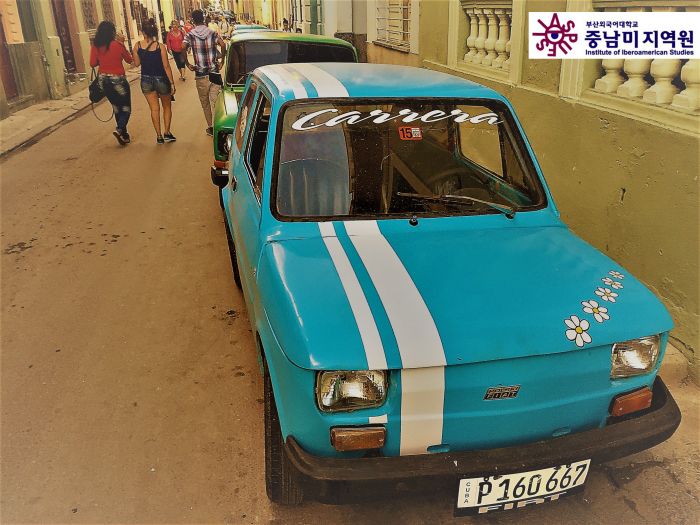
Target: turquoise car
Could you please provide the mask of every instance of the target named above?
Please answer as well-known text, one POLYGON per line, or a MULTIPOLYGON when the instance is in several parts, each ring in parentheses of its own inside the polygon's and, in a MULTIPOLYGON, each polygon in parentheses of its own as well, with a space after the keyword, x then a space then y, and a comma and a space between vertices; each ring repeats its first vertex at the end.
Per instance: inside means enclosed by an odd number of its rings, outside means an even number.
POLYGON ((257 68, 247 80, 228 160, 228 183, 220 190, 236 281, 242 289, 257 344, 264 381, 266 492, 275 503, 297 504, 305 497, 334 502, 353 494, 387 492, 397 489, 442 490, 454 501, 455 514, 480 514, 549 502, 583 489, 591 465, 644 450, 670 437, 680 423, 679 408, 657 374, 673 323, 662 303, 624 268, 576 236, 561 220, 535 156, 509 101, 495 91, 465 80, 425 69, 375 64, 320 63, 273 65, 257 68))
POLYGON ((304 35, 293 33, 249 28, 244 30, 236 29, 232 36, 228 47, 225 71, 225 83, 215 103, 213 118, 213 164, 210 170, 212 181, 216 184, 224 185, 228 180, 224 169, 229 151, 229 145, 247 75, 259 66, 292 62, 357 62, 357 55, 353 46, 341 39, 315 35, 304 35))

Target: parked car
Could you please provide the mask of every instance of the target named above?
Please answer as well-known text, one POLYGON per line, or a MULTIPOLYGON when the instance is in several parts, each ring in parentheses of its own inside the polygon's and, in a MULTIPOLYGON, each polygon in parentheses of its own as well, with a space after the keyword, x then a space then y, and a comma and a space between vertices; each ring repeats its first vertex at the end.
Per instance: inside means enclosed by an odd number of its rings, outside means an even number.
POLYGON ((322 63, 261 66, 248 78, 231 147, 228 181, 221 191, 236 283, 242 288, 259 351, 264 377, 266 492, 275 503, 296 504, 306 496, 331 501, 348 488, 390 491, 401 481, 406 489, 446 489, 455 502, 455 513, 485 513, 552 501, 582 489, 592 465, 644 450, 670 437, 681 421, 678 407, 658 374, 673 320, 659 300, 624 268, 576 236, 561 220, 536 158, 509 101, 487 87, 434 71, 390 65, 322 63))
POLYGON ((260 29, 248 29, 242 33, 238 24, 228 47, 225 69, 224 85, 215 105, 213 123, 213 137, 214 163, 211 169, 212 180, 219 180, 221 185, 227 183, 227 177, 223 170, 228 154, 228 142, 234 127, 240 101, 247 75, 256 68, 264 65, 297 62, 357 62, 357 55, 353 46, 344 40, 314 35, 306 35, 277 31, 264 31, 260 29))
POLYGON ((234 31, 237 32, 258 31, 259 30, 266 30, 270 29, 266 26, 258 24, 234 24, 234 31))

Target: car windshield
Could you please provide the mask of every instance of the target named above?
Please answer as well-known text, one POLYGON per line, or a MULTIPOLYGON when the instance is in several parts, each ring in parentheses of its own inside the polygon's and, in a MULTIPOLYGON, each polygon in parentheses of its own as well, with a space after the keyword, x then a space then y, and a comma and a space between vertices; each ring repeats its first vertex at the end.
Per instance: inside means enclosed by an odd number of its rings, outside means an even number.
POLYGON ((401 99, 374 103, 331 101, 298 102, 285 107, 282 119, 282 132, 279 141, 276 175, 273 179, 273 211, 281 218, 360 217, 382 218, 417 215, 436 216, 504 213, 509 216, 518 211, 539 208, 546 203, 544 191, 522 139, 505 105, 495 101, 447 101, 401 99))
POLYGON ((236 43, 232 44, 229 53, 229 64, 227 70, 226 81, 230 84, 240 84, 244 83, 246 76, 257 68, 266 65, 288 63, 319 62, 355 62, 356 58, 352 49, 342 45, 309 43, 305 42, 269 41, 256 40, 236 43))

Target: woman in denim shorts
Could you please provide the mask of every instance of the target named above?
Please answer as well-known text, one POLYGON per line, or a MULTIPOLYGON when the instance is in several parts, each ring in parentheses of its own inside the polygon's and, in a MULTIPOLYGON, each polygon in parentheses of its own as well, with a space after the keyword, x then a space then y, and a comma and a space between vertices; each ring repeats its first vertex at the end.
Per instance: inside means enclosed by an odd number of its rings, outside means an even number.
POLYGON ((134 47, 134 64, 141 67, 141 89, 150 107, 152 123, 157 134, 157 144, 162 144, 176 140, 170 130, 172 115, 171 101, 176 89, 173 82, 173 77, 168 58, 166 47, 157 41, 158 31, 155 20, 149 19, 143 25, 144 40, 137 43, 134 47), (161 104, 163 111, 163 124, 165 133, 161 134, 160 111, 161 104))

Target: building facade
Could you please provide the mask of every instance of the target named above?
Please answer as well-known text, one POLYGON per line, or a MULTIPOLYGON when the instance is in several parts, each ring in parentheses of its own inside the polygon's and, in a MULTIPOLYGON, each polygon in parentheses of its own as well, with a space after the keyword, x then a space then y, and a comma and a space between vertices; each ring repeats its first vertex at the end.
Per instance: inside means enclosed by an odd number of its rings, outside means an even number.
POLYGON ((698 268, 698 192, 700 117, 700 60, 529 60, 527 53, 527 20, 529 11, 688 11, 700 9, 696 1, 656 0, 449 0, 431 3, 421 16, 420 55, 422 66, 470 79, 498 90, 513 102, 540 161, 564 220, 583 238, 625 266, 649 286, 662 298, 676 322, 671 341, 689 358, 692 378, 700 384, 698 296, 700 291, 698 268))
MULTIPOLYGON (((129 46, 139 39, 143 20, 154 17, 163 31, 175 16, 174 0, 0 0, 0 68, 0 118, 40 100, 61 98, 86 88, 91 70, 89 64, 90 46, 98 24, 103 20, 110 20, 126 38, 129 46)), ((181 0, 186 4, 200 0, 181 0)))
MULTIPOLYGON (((689 358, 691 377, 700 384, 698 297, 700 293, 698 265, 699 212, 698 180, 700 153, 700 60, 657 59, 595 60, 529 60, 527 52, 528 13, 532 11, 697 11, 700 7, 695 0, 371 0, 363 2, 323 2, 323 33, 343 35, 351 16, 355 29, 363 27, 355 19, 365 12, 366 34, 365 41, 367 61, 419 66, 463 77, 497 90, 512 101, 532 143, 564 220, 576 233, 640 277, 664 301, 675 321, 671 341, 689 358)), ((355 41, 363 40, 362 34, 354 34, 355 41)))

